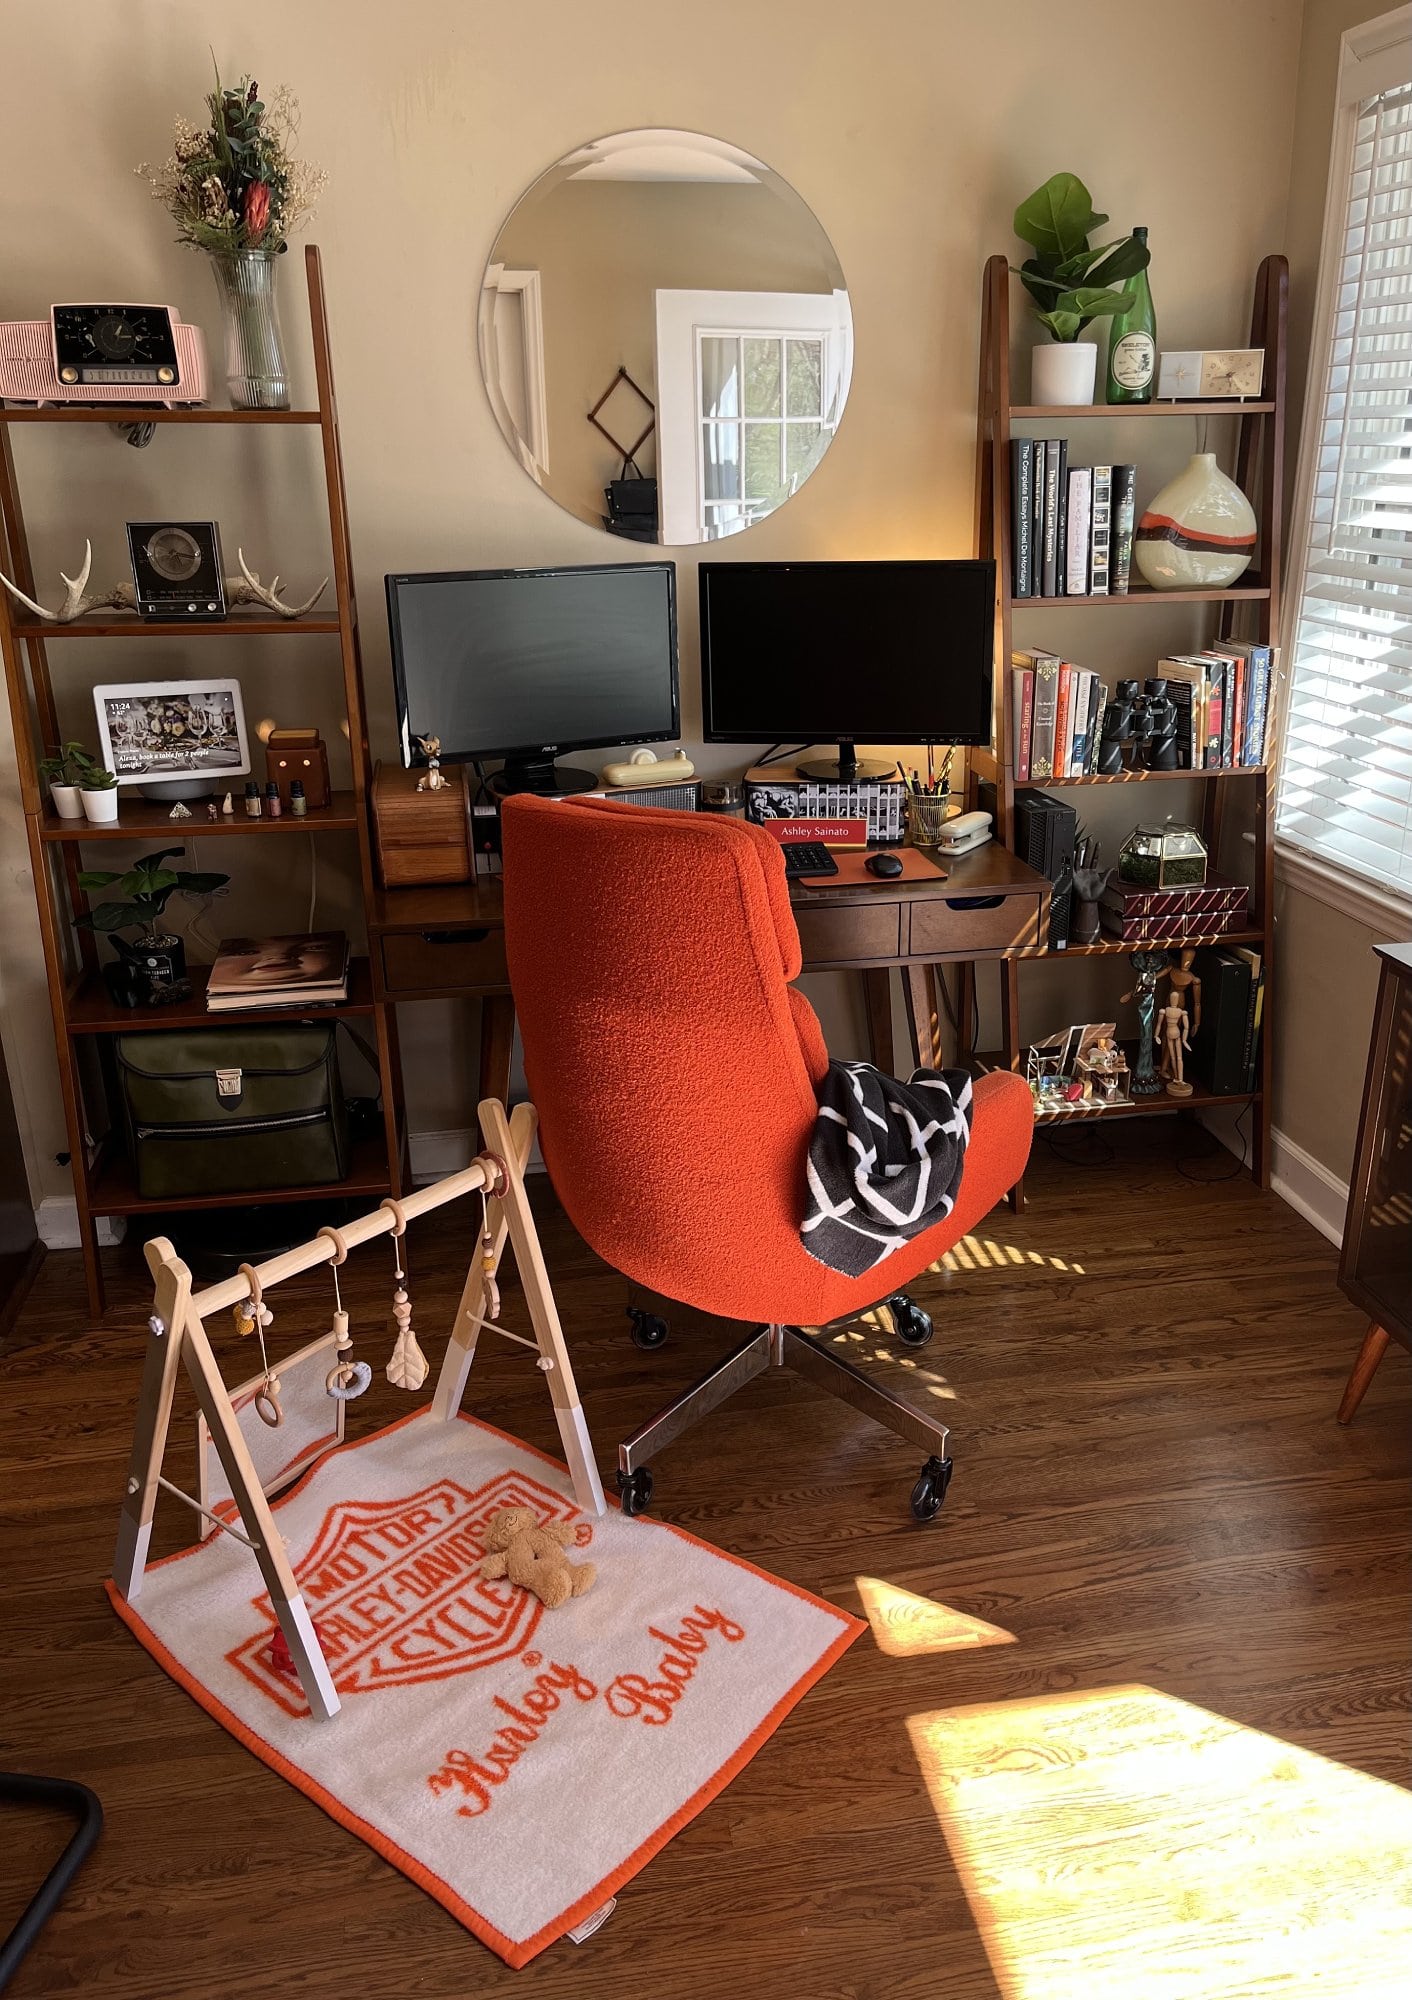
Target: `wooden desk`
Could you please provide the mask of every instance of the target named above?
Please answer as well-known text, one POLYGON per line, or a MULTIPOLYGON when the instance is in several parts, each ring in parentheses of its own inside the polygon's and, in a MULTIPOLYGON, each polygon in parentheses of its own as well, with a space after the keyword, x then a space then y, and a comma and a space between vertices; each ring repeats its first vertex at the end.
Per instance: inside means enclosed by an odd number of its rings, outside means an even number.
MULTIPOLYGON (((836 888, 810 883, 790 886, 806 971, 858 970, 864 979, 873 1062, 888 1072, 894 1067, 889 972, 899 968, 916 1063, 934 1066, 941 1060, 942 1044, 934 966, 1012 960, 1037 946, 1043 934, 1049 883, 995 841, 939 868, 934 882, 898 881, 836 888)), ((379 997, 388 1001, 472 997, 481 999, 480 1094, 503 1096, 508 1088, 514 1024, 503 938, 503 902, 499 877, 469 883, 378 891, 369 907, 370 953, 379 997)), ((1002 1027, 1005 1050, 1013 1056, 1014 982, 1007 965, 1002 984, 1002 1027)))

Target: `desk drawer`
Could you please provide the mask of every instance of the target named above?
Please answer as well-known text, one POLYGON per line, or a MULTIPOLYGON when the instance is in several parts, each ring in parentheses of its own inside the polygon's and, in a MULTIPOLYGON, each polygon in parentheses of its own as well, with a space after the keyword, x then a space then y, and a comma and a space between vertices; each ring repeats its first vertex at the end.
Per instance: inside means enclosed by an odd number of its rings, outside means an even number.
POLYGON ((389 994, 410 996, 422 992, 457 990, 476 991, 508 988, 509 980, 505 956, 503 931, 498 928, 430 930, 420 933, 387 933, 381 938, 385 982, 389 994))
POLYGON ((910 904, 910 957, 941 958, 1000 953, 1011 948, 1038 945, 1041 898, 1036 895, 1018 893, 978 899, 944 899, 910 904))
POLYGON ((852 904, 831 908, 814 906, 795 910, 804 966, 846 965, 879 959, 896 959, 899 951, 899 905, 893 900, 874 907, 852 904))

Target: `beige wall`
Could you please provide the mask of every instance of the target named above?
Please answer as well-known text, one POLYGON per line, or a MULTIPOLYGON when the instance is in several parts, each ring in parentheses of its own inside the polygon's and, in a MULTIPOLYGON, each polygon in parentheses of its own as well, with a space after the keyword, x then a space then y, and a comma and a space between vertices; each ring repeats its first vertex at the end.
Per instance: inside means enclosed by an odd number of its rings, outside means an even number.
MULTIPOLYGON (((1278 938, 1274 1124, 1278 1130, 1340 1180, 1349 1178, 1377 983, 1373 945, 1394 935, 1392 929, 1373 930, 1327 903, 1284 883, 1277 897, 1278 938)), ((1288 436, 1292 475, 1303 411, 1316 283, 1324 217, 1341 34, 1387 10, 1372 0, 1306 0, 1298 71, 1286 238, 1291 271, 1290 340, 1291 421, 1288 436)))
MULTIPOLYGON (((739 144, 784 175, 816 212, 839 254, 854 306, 857 366, 840 433, 817 477, 740 551, 761 559, 966 554, 971 546, 978 291, 984 255, 1008 247, 1014 202, 1060 166, 1082 173, 1118 228, 1149 224, 1162 337, 1179 345, 1221 344, 1242 336, 1254 263, 1282 240, 1299 25, 1298 0, 1190 0, 1155 69, 1143 44, 1149 29, 1102 0, 1017 0, 982 8, 967 0, 817 0, 812 8, 717 0, 703 40, 701 9, 613 0, 523 0, 513 9, 410 0, 392 10, 365 0, 255 0, 220 16, 177 0, 73 0, 67 8, 13 7, 6 34, 6 118, 0 124, 0 312, 37 317, 58 297, 163 297, 211 327, 211 279, 130 173, 133 162, 165 155, 173 113, 197 114, 214 50, 228 74, 252 63, 264 82, 288 80, 304 103, 303 145, 333 176, 314 232, 325 253, 374 734, 386 752, 391 724, 380 579, 391 568, 614 560, 622 547, 567 516, 521 474, 496 431, 473 361, 476 302, 486 253, 515 199, 549 163, 588 137, 646 123, 700 129, 739 144)), ((122 520, 169 508, 219 516, 227 537, 299 581, 324 564, 307 438, 164 436, 142 455, 98 435, 23 440, 39 566, 50 581, 91 531, 97 576, 122 574, 122 520)), ((28 1091, 36 1187, 63 1193, 67 1176, 43 1162, 64 1144, 8 747, 0 744, 0 915, 7 1042, 28 1091)), ((321 714, 323 641, 288 639, 267 647, 213 640, 198 657, 246 679, 249 713, 321 714)), ((464 1038, 474 1023, 461 1009, 410 1009, 404 1028, 414 1124, 448 1126, 466 1115, 447 1087, 446 1035, 464 1038)), ((91 681, 158 663, 93 641, 61 653, 69 710, 83 716, 91 681)), ((697 731, 695 563, 682 559, 684 730, 697 731)), ((283 277, 300 393, 309 394, 296 258, 283 277)), ((347 860, 321 843, 324 922, 346 905, 347 860)), ((247 856, 238 911, 276 916, 247 856)), ((720 745, 701 756, 707 773, 739 768, 739 753, 720 745)))

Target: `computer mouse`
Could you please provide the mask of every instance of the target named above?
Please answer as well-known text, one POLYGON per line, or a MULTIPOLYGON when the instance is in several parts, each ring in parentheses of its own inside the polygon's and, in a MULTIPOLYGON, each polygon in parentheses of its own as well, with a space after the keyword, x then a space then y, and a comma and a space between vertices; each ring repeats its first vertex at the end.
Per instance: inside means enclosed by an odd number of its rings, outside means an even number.
POLYGON ((892 878, 903 874, 903 863, 894 853, 881 852, 870 856, 865 863, 866 870, 877 877, 892 878))

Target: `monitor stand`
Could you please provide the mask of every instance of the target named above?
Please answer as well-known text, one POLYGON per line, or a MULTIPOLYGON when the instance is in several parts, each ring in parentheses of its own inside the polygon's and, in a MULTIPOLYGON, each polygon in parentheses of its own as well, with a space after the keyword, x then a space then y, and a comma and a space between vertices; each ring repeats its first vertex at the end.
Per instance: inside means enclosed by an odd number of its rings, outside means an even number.
POLYGON ((550 797, 594 790, 600 783, 595 773, 580 767, 555 764, 552 757, 509 758, 500 771, 492 775, 488 781, 489 790, 497 797, 503 798, 519 793, 530 793, 550 797))
POLYGON ((854 742, 840 738, 837 758, 797 761, 795 768, 800 775, 825 781, 851 783, 861 780, 873 780, 894 777, 898 768, 895 762, 858 759, 854 742))

